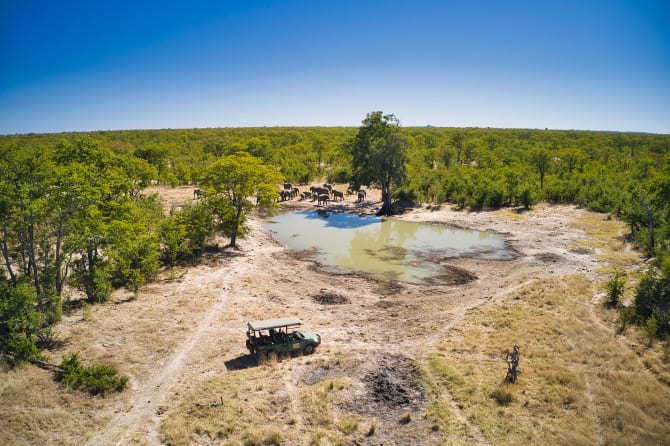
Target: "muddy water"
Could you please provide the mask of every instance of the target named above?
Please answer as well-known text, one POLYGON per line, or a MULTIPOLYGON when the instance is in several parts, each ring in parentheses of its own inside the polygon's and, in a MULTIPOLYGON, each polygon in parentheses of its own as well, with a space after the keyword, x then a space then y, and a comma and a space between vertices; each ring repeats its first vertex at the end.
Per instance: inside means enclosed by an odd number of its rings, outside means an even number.
POLYGON ((503 237, 494 233, 460 229, 445 225, 401 221, 370 216, 358 216, 353 214, 337 213, 324 214, 313 211, 295 211, 281 214, 264 223, 264 227, 272 236, 292 249, 300 251, 307 250, 313 251, 313 258, 328 268, 342 272, 351 271, 370 274, 378 278, 414 283, 420 283, 444 275, 445 267, 439 263, 445 259, 464 256, 485 259, 508 259, 514 257, 514 252, 508 248, 503 237))

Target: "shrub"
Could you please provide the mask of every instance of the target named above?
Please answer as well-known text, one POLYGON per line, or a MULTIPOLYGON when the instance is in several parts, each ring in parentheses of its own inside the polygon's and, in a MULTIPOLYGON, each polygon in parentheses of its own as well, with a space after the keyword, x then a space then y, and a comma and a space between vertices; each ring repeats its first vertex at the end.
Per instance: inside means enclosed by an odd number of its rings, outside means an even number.
POLYGON ((534 194, 532 190, 529 186, 525 186, 520 190, 519 197, 519 202, 523 205, 525 209, 529 209, 538 201, 534 194))
POLYGON ((646 320, 645 325, 645 333, 649 340, 650 345, 658 334, 659 326, 656 318, 653 314, 649 319, 646 320))
POLYGON ((158 232, 160 239, 162 250, 162 261, 168 265, 173 266, 179 258, 184 256, 188 249, 187 240, 187 229, 185 224, 183 224, 177 216, 173 215, 161 221, 158 227, 158 232))
POLYGON ((41 330, 41 317, 35 306, 36 298, 33 287, 26 282, 15 287, 7 286, 0 287, 0 351, 10 353, 17 362, 35 360, 39 355, 38 341, 41 330))
POLYGON ((607 282, 605 286, 608 295, 607 306, 614 307, 618 306, 620 300, 623 295, 624 291, 624 281, 620 272, 615 272, 611 280, 607 282))
POLYGON ((330 183, 347 183, 352 177, 352 173, 350 167, 337 167, 329 171, 326 176, 326 181, 330 183))
POLYGON ((634 307, 620 307, 619 312, 619 320, 621 324, 620 332, 624 332, 627 326, 631 324, 634 324, 638 322, 638 317, 636 311, 634 307))
POLYGON ((514 398, 513 394, 506 388, 501 387, 491 392, 491 397, 496 400, 497 403, 502 406, 507 406, 513 402, 514 398))
POLYGON ((397 201, 401 202, 412 203, 418 201, 418 195, 416 191, 412 188, 405 186, 394 189, 392 192, 392 198, 397 201))
POLYGON ((654 317, 657 329, 656 334, 660 336, 670 332, 670 277, 659 277, 651 270, 641 281, 636 291, 635 306, 637 313, 645 324, 652 317, 654 317))
POLYGON ((102 394, 110 390, 121 391, 126 387, 128 381, 128 377, 118 375, 118 371, 113 366, 100 365, 84 366, 79 359, 78 355, 76 352, 68 356, 63 356, 61 365, 62 371, 58 373, 56 379, 70 388, 85 391, 93 395, 102 394))

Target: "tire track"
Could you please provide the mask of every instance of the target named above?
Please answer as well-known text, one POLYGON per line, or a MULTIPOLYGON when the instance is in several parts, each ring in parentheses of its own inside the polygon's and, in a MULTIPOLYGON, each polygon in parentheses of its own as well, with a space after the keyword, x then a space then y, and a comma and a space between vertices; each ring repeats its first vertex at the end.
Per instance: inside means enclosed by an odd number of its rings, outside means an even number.
POLYGON ((150 445, 160 445, 158 434, 163 408, 176 385, 184 375, 186 370, 196 357, 201 357, 210 345, 206 341, 217 328, 216 321, 226 310, 231 287, 248 269, 244 257, 230 260, 231 264, 225 268, 213 270, 206 278, 206 282, 214 282, 224 277, 224 285, 214 304, 206 310, 202 318, 187 340, 180 345, 172 356, 159 371, 145 382, 139 384, 127 406, 128 410, 113 417, 106 425, 105 430, 98 432, 94 438, 87 443, 88 446, 129 445, 139 436, 146 439, 150 445))

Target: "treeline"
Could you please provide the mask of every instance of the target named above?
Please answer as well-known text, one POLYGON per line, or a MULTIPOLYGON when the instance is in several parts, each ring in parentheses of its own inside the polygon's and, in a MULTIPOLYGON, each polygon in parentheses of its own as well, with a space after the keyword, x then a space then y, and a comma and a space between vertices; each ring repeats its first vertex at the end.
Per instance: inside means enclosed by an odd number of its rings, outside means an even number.
MULTIPOLYGON (((49 341, 49 326, 60 317, 64 284, 82 291, 90 303, 105 301, 115 287, 125 286, 135 290, 154 277, 161 266, 196 260, 216 232, 232 237, 244 233, 244 216, 250 209, 239 193, 258 193, 264 205, 270 206, 271 182, 283 180, 302 184, 316 181, 349 182, 355 169, 347 145, 356 136, 357 128, 233 128, 207 129, 124 131, 0 136, 0 244, 3 278, 0 290, 0 350, 28 358, 38 354, 40 346, 49 341), (166 217, 157 198, 140 192, 155 181, 167 185, 201 184, 208 189, 208 197, 166 217)), ((661 333, 670 332, 670 297, 667 288, 670 266, 670 136, 604 132, 462 128, 401 128, 402 137, 409 143, 406 182, 392 191, 396 201, 421 201, 437 205, 448 202, 474 210, 511 206, 530 207, 539 201, 577 204, 593 210, 611 213, 628 223, 633 239, 654 259, 661 274, 643 283, 645 307, 639 310, 643 320, 654 317, 661 333)))
POLYGON ((65 139, 52 145, 40 145, 28 141, 6 140, 0 147, 0 257, 0 354, 8 354, 16 360, 39 360, 41 350, 52 342, 51 325, 60 319, 64 307, 107 301, 114 288, 125 287, 136 292, 145 282, 153 280, 161 267, 198 259, 215 234, 231 237, 231 246, 235 247, 235 237, 245 233, 245 217, 255 206, 270 207, 275 205, 277 186, 282 180, 281 174, 273 167, 242 149, 229 155, 212 156, 209 164, 197 170, 207 194, 205 198, 166 215, 156 195, 148 195, 141 192, 161 178, 161 169, 170 173, 172 162, 166 157, 156 166, 156 159, 144 159, 149 149, 117 150, 88 136, 80 136, 71 140, 65 139), (74 290, 81 293, 86 299, 68 299, 74 290), (251 196, 257 197, 254 205, 246 198, 251 196))
POLYGON ((138 193, 157 176, 157 168, 137 157, 116 153, 86 137, 73 143, 63 141, 51 147, 35 145, 28 147, 11 142, 2 145, 0 152, 0 251, 2 255, 3 279, 0 285, 0 349, 21 358, 34 358, 51 337, 49 327, 60 318, 62 309, 61 297, 66 284, 83 291, 91 303, 105 301, 114 287, 127 286, 136 289, 155 275, 159 267, 159 242, 154 234, 163 209, 155 197, 144 197, 138 193))
MULTIPOLYGON (((529 207, 540 200, 558 203, 574 203, 595 211, 610 212, 627 222, 636 241, 651 254, 666 250, 670 231, 668 220, 670 135, 640 134, 607 132, 462 128, 401 128, 402 133, 409 143, 408 183, 394 192, 398 199, 411 199, 438 204, 450 202, 475 210, 519 205, 529 207)), ((149 130, 7 136, 0 138, 2 146, 10 144, 31 151, 38 147, 55 147, 64 140, 72 144, 84 136, 89 137, 118 156, 140 158, 156 169, 156 180, 167 185, 200 184, 205 167, 218 157, 244 151, 262 159, 266 164, 277 166, 287 181, 303 184, 325 178, 330 181, 350 181, 352 169, 350 156, 343 147, 356 133, 356 128, 232 128, 224 129, 149 130)))

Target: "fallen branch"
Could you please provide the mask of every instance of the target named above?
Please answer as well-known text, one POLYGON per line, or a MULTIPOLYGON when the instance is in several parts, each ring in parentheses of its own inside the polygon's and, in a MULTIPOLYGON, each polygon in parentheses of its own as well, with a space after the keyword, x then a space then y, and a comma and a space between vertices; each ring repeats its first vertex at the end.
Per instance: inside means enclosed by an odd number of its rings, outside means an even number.
POLYGON ((208 403, 195 403, 196 407, 201 407, 199 408, 208 407, 214 407, 223 406, 224 404, 223 399, 224 398, 220 397, 220 402, 208 403))
MULTIPOLYGON (((55 364, 39 359, 31 359, 27 361, 42 369, 55 372, 62 372, 65 370, 59 365, 55 364)), ((17 361, 16 356, 11 353, 7 352, 3 352, 2 355, 12 360, 13 361, 17 361)))
POLYGON ((62 372, 65 370, 59 365, 51 363, 39 359, 35 359, 31 361, 37 366, 42 369, 51 371, 56 372, 62 372))
POLYGON ((503 359, 507 362, 508 366, 507 374, 504 380, 514 384, 516 382, 518 373, 522 370, 519 369, 519 345, 515 344, 511 353, 508 352, 503 359))

